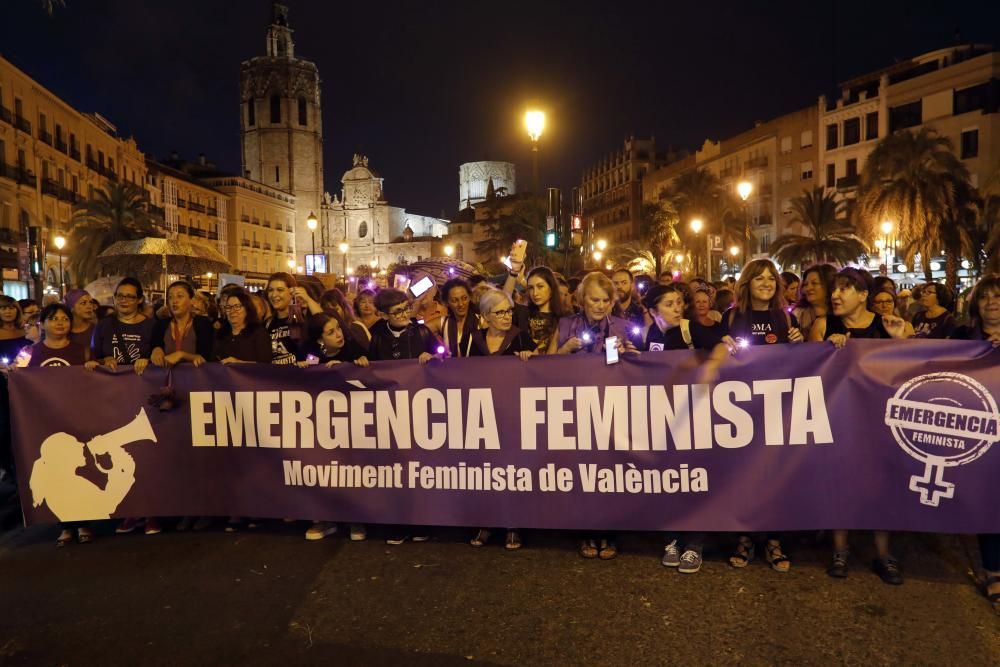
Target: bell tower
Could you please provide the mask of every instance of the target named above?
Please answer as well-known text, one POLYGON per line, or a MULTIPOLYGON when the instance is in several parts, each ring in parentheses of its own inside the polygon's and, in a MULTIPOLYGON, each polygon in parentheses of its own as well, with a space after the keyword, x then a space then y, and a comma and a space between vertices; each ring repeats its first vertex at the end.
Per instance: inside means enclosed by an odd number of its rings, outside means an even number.
POLYGON ((305 267, 305 252, 311 252, 311 234, 306 222, 311 212, 319 217, 323 190, 321 84, 317 66, 312 62, 295 57, 293 31, 289 24, 287 7, 274 2, 271 23, 266 32, 265 55, 242 62, 240 75, 241 157, 243 176, 272 187, 287 191, 296 197, 294 240, 296 262, 305 267))

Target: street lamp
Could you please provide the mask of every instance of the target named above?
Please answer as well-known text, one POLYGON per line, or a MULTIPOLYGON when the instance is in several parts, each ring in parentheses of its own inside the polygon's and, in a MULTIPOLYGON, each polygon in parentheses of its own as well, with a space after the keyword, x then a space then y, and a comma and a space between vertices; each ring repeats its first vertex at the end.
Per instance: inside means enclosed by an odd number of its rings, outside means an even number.
POLYGON ((545 116, 544 112, 537 110, 528 110, 525 115, 525 125, 532 143, 533 165, 533 186, 536 194, 540 193, 539 163, 538 160, 538 143, 545 126, 545 116))
MULTIPOLYGON (((693 218, 690 223, 690 228, 695 235, 698 235, 704 227, 703 221, 699 218, 693 218)), ((698 249, 699 242, 696 241, 695 248, 695 264, 694 271, 696 275, 700 272, 700 252, 698 249)))
POLYGON ((891 235, 894 228, 894 223, 889 220, 884 220, 880 225, 880 229, 883 235, 882 241, 884 246, 886 256, 885 259, 886 273, 887 275, 894 258, 891 240, 891 235))
POLYGON ((338 248, 342 254, 342 261, 343 273, 345 276, 348 274, 347 265, 347 254, 349 249, 349 245, 346 241, 342 241, 344 242, 339 243, 338 248))
POLYGON ((454 247, 451 245, 446 245, 443 249, 444 252, 447 257, 451 258, 454 252, 454 247))
POLYGON ((287 265, 289 269, 290 270, 294 270, 296 266, 296 262, 293 258, 289 258, 287 261, 287 265))
POLYGON ((64 277, 62 263, 62 251, 66 243, 66 239, 61 235, 57 235, 53 240, 53 242, 58 251, 59 267, 60 293, 60 298, 64 298, 64 277))
POLYGON ((602 252, 599 250, 595 250, 592 255, 593 259, 595 263, 599 264, 603 256, 602 252))
POLYGON ((213 276, 213 272, 209 271, 205 273, 207 281, 206 284, 207 289, 211 294, 211 281, 213 276))
MULTIPOLYGON (((315 231, 318 225, 318 221, 313 211, 311 211, 307 219, 307 226, 311 232, 312 238, 312 270, 308 273, 316 273, 316 256, 315 235, 315 231)), ((307 269, 309 264, 307 261, 307 269)))
POLYGON ((604 239, 598 239, 596 242, 596 246, 598 250, 603 252, 607 247, 607 241, 604 239))
POLYGON ((748 181, 740 181, 737 186, 737 191, 741 199, 745 202, 747 201, 753 189, 752 183, 748 181))
POLYGON ((734 245, 729 248, 732 259, 733 269, 734 274, 736 273, 735 268, 736 270, 736 259, 739 253, 739 247, 734 245))
POLYGON ((737 191, 743 203, 744 221, 744 258, 749 257, 750 235, 750 225, 749 210, 747 205, 747 201, 753 191, 753 185, 750 181, 744 180, 738 183, 737 187, 737 191))

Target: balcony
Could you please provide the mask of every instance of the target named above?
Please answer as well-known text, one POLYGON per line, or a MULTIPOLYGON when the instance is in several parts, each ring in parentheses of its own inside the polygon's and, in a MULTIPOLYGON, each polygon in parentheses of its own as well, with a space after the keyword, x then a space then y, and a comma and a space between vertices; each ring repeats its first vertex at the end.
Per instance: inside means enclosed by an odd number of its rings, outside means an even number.
POLYGON ((267 251, 270 251, 271 249, 271 244, 266 242, 264 242, 263 245, 263 249, 267 251))
POLYGON ((744 165, 745 169, 755 169, 764 168, 768 166, 768 156, 760 156, 751 159, 745 162, 744 165))
POLYGON ((28 120, 21 116, 14 116, 14 125, 17 129, 30 135, 31 133, 31 124, 28 120))
POLYGON ((193 201, 188 201, 188 209, 192 211, 196 212, 205 213, 206 207, 200 204, 193 201))
POLYGON ((271 228, 271 224, 270 221, 266 220, 264 220, 263 225, 263 227, 270 229, 271 228))
POLYGON ((240 220, 245 223, 249 223, 251 222, 251 218, 247 215, 243 214, 245 215, 241 215, 240 220))
POLYGON ((182 208, 186 208, 187 206, 187 201, 178 197, 177 202, 177 207, 182 208))
POLYGON ((43 195, 55 196, 60 200, 75 203, 81 198, 76 193, 57 182, 49 179, 43 179, 41 183, 41 190, 43 195))
POLYGON ((248 239, 244 239, 242 240, 241 241, 241 246, 246 247, 250 247, 250 242, 248 239))
POLYGON ((48 145, 52 147, 53 141, 53 135, 44 129, 40 129, 38 135, 39 140, 48 145))
POLYGON ((150 204, 148 208, 149 213, 161 219, 165 217, 165 213, 164 208, 150 204))
POLYGON ((218 210, 215 208, 209 207, 206 209, 206 213, 210 216, 217 217, 218 215, 218 210))
POLYGON ((13 125, 13 115, 10 109, 0 106, 0 121, 13 125))
POLYGON ((37 184, 37 180, 34 173, 26 168, 17 166, 0 163, 0 176, 11 180, 15 180, 18 184, 35 188, 37 184))
POLYGON ((185 225, 178 225, 177 230, 179 234, 183 234, 187 235, 189 231, 187 226, 185 225))
POLYGON ((72 146, 69 151, 69 156, 74 160, 78 162, 81 160, 81 155, 78 147, 72 146))
POLYGON ((755 223, 758 226, 767 226, 773 224, 772 215, 762 215, 756 218, 755 223))
POLYGON ((206 237, 210 240, 215 240, 216 242, 219 238, 219 236, 217 232, 208 232, 206 237))
POLYGON ((65 141, 57 137, 55 141, 55 149, 67 155, 68 151, 68 147, 65 141))
POLYGON ((283 251, 283 246, 279 244, 275 246, 275 252, 280 253, 284 252, 283 251))
POLYGON ((261 247, 261 243, 257 241, 253 241, 253 248, 256 249, 260 249, 261 247))
POLYGON ((856 174, 838 178, 836 181, 836 185, 837 189, 848 189, 857 188, 859 181, 859 176, 856 174))
POLYGON ((254 217, 253 219, 252 217, 252 224, 260 226, 260 222, 259 218, 254 217))

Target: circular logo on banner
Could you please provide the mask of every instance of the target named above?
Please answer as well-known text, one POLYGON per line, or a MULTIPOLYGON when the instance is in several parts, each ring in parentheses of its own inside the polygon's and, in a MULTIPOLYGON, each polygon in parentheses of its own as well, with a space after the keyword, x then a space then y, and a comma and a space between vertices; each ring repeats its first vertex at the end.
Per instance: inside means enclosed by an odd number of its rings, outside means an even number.
POLYGON ((947 372, 939 372, 916 377, 903 384, 886 404, 885 422, 898 444, 908 455, 925 464, 924 475, 911 477, 910 489, 921 494, 922 504, 937 506, 940 498, 952 498, 954 493, 954 484, 942 480, 944 468, 966 464, 982 457, 997 440, 1000 415, 994 398, 983 385, 968 376, 947 372))

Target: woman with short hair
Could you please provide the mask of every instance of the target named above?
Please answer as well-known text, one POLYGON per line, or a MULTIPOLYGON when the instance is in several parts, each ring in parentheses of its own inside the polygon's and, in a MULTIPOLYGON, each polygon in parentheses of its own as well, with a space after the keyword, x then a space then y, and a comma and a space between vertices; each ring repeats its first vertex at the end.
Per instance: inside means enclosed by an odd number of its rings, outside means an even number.
POLYGON ((370 331, 373 326, 378 322, 380 318, 375 307, 375 298, 376 294, 374 290, 367 289, 363 289, 356 296, 353 304, 354 312, 358 322, 365 327, 369 342, 371 336, 370 331))
POLYGON ((66 294, 64 301, 73 313, 73 320, 70 338, 89 350, 93 333, 97 320, 97 303, 87 291, 77 288, 69 290, 66 294))
POLYGON ((305 358, 302 347, 306 334, 308 312, 322 312, 321 307, 310 296, 307 290, 299 286, 294 277, 286 272, 275 272, 268 278, 266 291, 270 309, 270 316, 267 320, 266 327, 271 339, 272 349, 272 363, 279 365, 293 365, 305 358))
POLYGON ((958 325, 951 311, 954 306, 954 292, 944 284, 933 282, 927 282, 921 287, 920 296, 920 303, 924 309, 913 316, 912 323, 916 338, 947 339, 958 325))
POLYGON ((241 288, 228 293, 222 308, 225 318, 217 335, 212 356, 224 364, 243 363, 272 363, 272 341, 267 329, 261 324, 258 314, 250 295, 241 288))
MULTIPOLYGON (((891 316, 901 317, 897 307, 897 296, 895 292, 889 285, 883 282, 881 288, 876 280, 873 295, 871 301, 872 306, 871 310, 882 317, 891 316)), ((914 331, 911 323, 903 319, 906 339, 914 336, 914 331)))
POLYGON ((142 313, 145 301, 141 283, 135 278, 125 277, 117 285, 114 296, 115 302, 115 316, 99 321, 95 328, 92 340, 91 349, 92 358, 115 371, 119 365, 133 365, 136 374, 141 375, 148 366, 152 349, 152 334, 154 321, 142 313))
POLYGON ((194 303, 195 291, 191 285, 185 281, 176 281, 167 288, 167 304, 170 314, 170 319, 156 321, 153 329, 151 362, 158 367, 171 367, 184 362, 190 363, 197 368, 212 359, 215 332, 211 321, 207 316, 194 314, 194 303))

